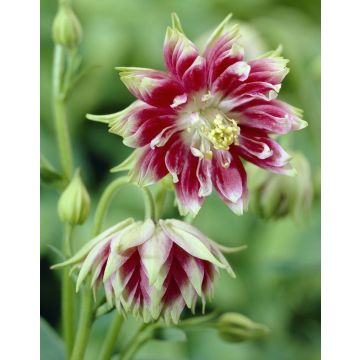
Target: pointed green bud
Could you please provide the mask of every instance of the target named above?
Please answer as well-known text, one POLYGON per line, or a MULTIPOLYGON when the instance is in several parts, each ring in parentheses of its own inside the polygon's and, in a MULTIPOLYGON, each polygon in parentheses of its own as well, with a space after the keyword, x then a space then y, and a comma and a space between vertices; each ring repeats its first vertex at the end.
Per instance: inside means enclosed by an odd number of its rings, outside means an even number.
POLYGON ((260 169, 253 169, 252 174, 248 177, 256 179, 250 189, 253 194, 252 206, 255 212, 261 217, 267 219, 275 219, 287 216, 292 217, 295 222, 299 222, 307 217, 311 208, 313 196, 313 188, 311 170, 310 165, 303 154, 298 152, 293 154, 291 162, 296 172, 296 176, 286 176, 277 174, 267 173, 260 169))
POLYGON ((81 40, 82 32, 81 24, 80 23, 69 2, 70 1, 63 0, 59 2, 59 7, 53 23, 53 39, 55 43, 62 45, 66 47, 70 48, 78 46, 81 40))
POLYGON ((247 317, 239 313, 226 313, 218 318, 216 327, 217 327, 219 336, 226 342, 241 342, 249 340, 254 340, 264 336, 269 333, 269 329, 264 325, 256 323, 247 317))
POLYGON ((59 216, 62 221, 67 222, 74 225, 78 224, 82 224, 86 219, 89 213, 90 207, 90 198, 85 186, 82 181, 79 170, 77 170, 73 178, 60 197, 58 204, 58 212, 59 216))

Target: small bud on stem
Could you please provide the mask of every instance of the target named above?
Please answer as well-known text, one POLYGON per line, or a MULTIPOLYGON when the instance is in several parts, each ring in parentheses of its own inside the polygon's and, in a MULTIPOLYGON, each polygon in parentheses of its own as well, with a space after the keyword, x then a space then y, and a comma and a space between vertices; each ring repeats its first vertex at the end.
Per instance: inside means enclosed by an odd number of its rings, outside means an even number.
POLYGON ((59 200, 58 205, 58 213, 61 220, 65 222, 69 223, 73 225, 82 224, 86 219, 89 213, 90 205, 90 198, 85 186, 82 181, 79 170, 77 170, 73 178, 62 194, 59 200))
POLYGON ((55 43, 62 45, 68 48, 73 48, 79 45, 80 41, 81 41, 82 31, 81 25, 69 2, 70 1, 60 1, 58 11, 55 17, 53 24, 53 39, 55 43))

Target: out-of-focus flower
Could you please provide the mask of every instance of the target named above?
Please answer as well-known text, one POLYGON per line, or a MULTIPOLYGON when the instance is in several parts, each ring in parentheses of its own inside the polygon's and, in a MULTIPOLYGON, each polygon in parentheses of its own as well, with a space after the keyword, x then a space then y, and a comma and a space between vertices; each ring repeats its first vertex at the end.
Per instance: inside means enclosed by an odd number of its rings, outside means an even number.
POLYGON ((91 285, 95 290, 99 284, 103 284, 107 300, 111 306, 115 305, 120 312, 131 312, 136 316, 141 316, 145 322, 162 317, 168 322, 177 322, 185 306, 195 311, 196 299, 200 296, 205 307, 206 297, 211 298, 214 279, 219 267, 226 269, 231 275, 235 276, 230 266, 218 248, 216 244, 191 225, 177 220, 161 220, 155 224, 152 220, 140 221, 136 222, 132 219, 128 219, 105 231, 83 247, 74 257, 57 266, 73 265, 78 264, 80 268, 77 283, 77 289, 88 275, 91 279, 91 285))
POLYGON ((311 208, 313 196, 313 186, 310 166, 307 160, 303 154, 298 152, 293 154, 292 164, 297 172, 297 176, 289 177, 273 174, 266 173, 258 169, 254 169, 253 177, 257 179, 253 187, 254 195, 252 203, 254 210, 262 217, 267 219, 272 218, 280 218, 289 215, 297 222, 299 222, 308 215, 311 208))
POLYGON ((126 161, 113 170, 130 170, 130 176, 143 186, 159 180, 170 173, 175 184, 176 196, 181 214, 197 214, 206 196, 210 195, 213 185, 220 197, 235 213, 240 214, 247 205, 247 177, 240 157, 270 171, 285 174, 292 173, 288 155, 269 134, 283 134, 304 128, 307 123, 301 119, 301 111, 284 102, 276 100, 282 81, 288 72, 286 65, 288 61, 279 55, 279 51, 273 51, 251 61, 245 61, 238 24, 227 28, 228 17, 219 25, 208 40, 204 53, 200 54, 197 48, 185 35, 177 16, 173 14, 173 26, 167 29, 164 47, 165 63, 169 73, 144 68, 124 67, 119 68, 121 80, 138 100, 121 112, 104 116, 88 115, 89 119, 108 123, 112 132, 123 137, 126 145, 137 149, 126 161))
POLYGON ((69 2, 69 1, 64 0, 59 2, 59 8, 54 20, 53 25, 53 39, 55 43, 62 45, 66 47, 70 48, 78 46, 81 40, 82 32, 81 24, 80 23, 69 2))
POLYGON ((218 329, 219 336, 224 340, 228 342, 240 342, 250 340, 254 340, 261 337, 266 335, 269 333, 269 329, 264 325, 256 323, 247 317, 239 313, 226 313, 220 316, 216 324, 216 328, 218 329))
POLYGON ((82 224, 86 219, 89 213, 90 207, 90 198, 86 188, 81 178, 79 170, 77 170, 73 178, 69 184, 61 195, 58 204, 58 212, 59 216, 62 221, 67 222, 74 225, 78 224, 82 224))

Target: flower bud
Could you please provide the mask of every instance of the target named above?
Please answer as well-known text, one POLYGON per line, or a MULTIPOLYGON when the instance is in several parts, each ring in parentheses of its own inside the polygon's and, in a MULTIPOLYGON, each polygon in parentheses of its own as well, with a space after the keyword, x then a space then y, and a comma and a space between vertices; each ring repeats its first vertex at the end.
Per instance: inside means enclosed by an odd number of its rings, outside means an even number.
POLYGON ((286 176, 269 173, 265 173, 259 169, 254 170, 253 177, 257 183, 253 185, 253 198, 252 205, 257 214, 265 219, 276 218, 280 218, 289 215, 297 222, 307 216, 311 208, 313 193, 313 186, 310 166, 307 160, 303 154, 298 152, 293 154, 292 164, 296 171, 296 176, 286 176))
POLYGON ((78 224, 82 224, 86 219, 89 213, 90 205, 90 198, 85 186, 82 181, 79 170, 77 170, 73 178, 62 194, 59 200, 58 205, 58 212, 59 216, 62 221, 67 222, 74 225, 78 224))
POLYGON ((240 342, 250 340, 254 340, 261 337, 266 335, 269 333, 269 329, 264 325, 253 322, 252 320, 243 315, 239 313, 225 313, 218 319, 217 326, 218 331, 219 335, 224 341, 231 342, 240 342))
POLYGON ((60 1, 59 8, 54 20, 53 25, 53 39, 55 43, 62 45, 69 48, 78 46, 80 42, 82 33, 81 25, 77 17, 68 1, 60 1))

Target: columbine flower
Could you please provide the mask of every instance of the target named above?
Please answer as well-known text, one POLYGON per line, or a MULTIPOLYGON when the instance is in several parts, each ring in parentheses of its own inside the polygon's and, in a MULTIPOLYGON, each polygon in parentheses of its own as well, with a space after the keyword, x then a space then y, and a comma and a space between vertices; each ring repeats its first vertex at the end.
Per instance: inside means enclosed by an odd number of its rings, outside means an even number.
POLYGON ((287 61, 279 55, 279 51, 270 52, 262 57, 248 62, 244 61, 244 51, 240 44, 239 26, 226 27, 229 17, 222 22, 211 36, 202 55, 194 44, 185 36, 177 16, 173 14, 173 27, 167 29, 164 47, 165 63, 169 73, 143 68, 119 67, 121 80, 138 100, 121 112, 104 116, 89 115, 90 119, 108 123, 112 132, 123 137, 126 145, 137 149, 130 158, 114 170, 131 170, 130 175, 143 186, 159 180, 170 173, 175 184, 178 205, 182 214, 198 212, 205 197, 211 193, 213 185, 222 199, 236 214, 241 214, 247 203, 247 178, 240 157, 274 173, 291 173, 290 157, 269 134, 283 134, 303 128, 306 124, 301 118, 301 111, 276 99, 283 79, 288 72, 287 61))
POLYGON ((73 258, 57 266, 80 264, 80 270, 77 282, 77 290, 86 277, 90 276, 92 287, 97 288, 99 284, 103 284, 108 303, 122 312, 131 312, 136 316, 142 316, 145 322, 162 317, 168 322, 178 322, 181 313, 186 306, 194 311, 197 298, 201 297, 204 306, 207 297, 211 299, 214 279, 218 272, 218 268, 224 268, 234 277, 233 271, 215 243, 209 239, 194 227, 178 220, 161 220, 156 224, 150 219, 143 222, 128 219, 105 231, 83 247, 73 258))

